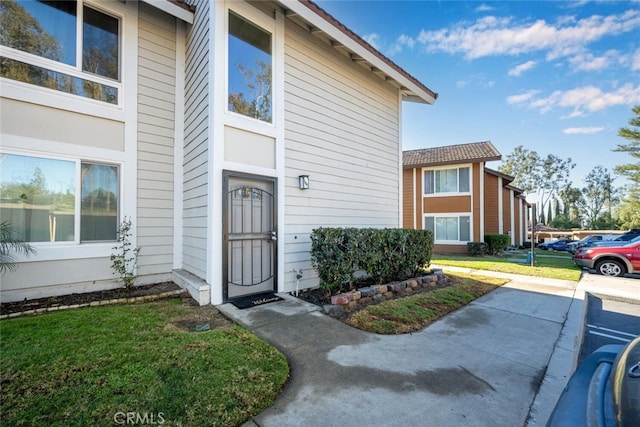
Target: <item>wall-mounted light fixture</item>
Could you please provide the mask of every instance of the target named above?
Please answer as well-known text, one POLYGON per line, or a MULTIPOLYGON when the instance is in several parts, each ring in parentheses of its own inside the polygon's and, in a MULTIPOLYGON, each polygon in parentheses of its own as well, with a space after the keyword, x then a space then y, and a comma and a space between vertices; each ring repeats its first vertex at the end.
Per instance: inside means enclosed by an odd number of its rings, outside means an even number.
POLYGON ((301 175, 298 177, 299 181, 299 188, 305 190, 305 189, 309 189, 310 182, 309 179, 309 175, 301 175))

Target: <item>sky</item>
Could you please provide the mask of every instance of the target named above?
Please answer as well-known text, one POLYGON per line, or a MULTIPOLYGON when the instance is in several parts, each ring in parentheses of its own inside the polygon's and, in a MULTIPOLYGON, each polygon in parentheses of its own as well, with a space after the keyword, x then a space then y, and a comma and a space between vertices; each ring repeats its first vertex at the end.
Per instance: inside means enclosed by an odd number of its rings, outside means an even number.
MULTIPOLYGON (((640 1, 466 1, 316 0, 317 4, 401 67, 439 95, 434 105, 405 102, 403 106, 403 149, 408 150, 490 140, 505 159, 519 144, 545 158, 549 153, 577 163, 570 176, 574 187, 585 187, 584 178, 596 166, 605 167, 615 178, 614 185, 620 187, 630 183, 612 173, 615 166, 635 162, 629 154, 611 152, 619 144, 629 143, 617 133, 634 115, 630 108, 640 104, 640 1)), ((497 169, 501 162, 489 162, 486 166, 497 169)))

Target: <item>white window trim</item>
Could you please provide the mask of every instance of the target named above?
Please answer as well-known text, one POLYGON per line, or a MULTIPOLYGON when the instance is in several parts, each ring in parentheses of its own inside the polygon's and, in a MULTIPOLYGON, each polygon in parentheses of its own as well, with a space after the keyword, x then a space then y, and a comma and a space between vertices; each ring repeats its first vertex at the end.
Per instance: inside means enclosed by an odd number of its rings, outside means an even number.
MULTIPOLYGON (((473 188, 473 165, 470 163, 466 164, 456 164, 446 165, 435 167, 426 167, 422 168, 421 172, 422 188, 423 197, 437 197, 460 196, 467 196, 472 194, 473 188), (435 192, 431 194, 426 193, 426 187, 424 184, 425 176, 425 172, 428 171, 449 170, 454 169, 458 170, 462 168, 469 168, 469 191, 465 192, 435 192)), ((459 188, 459 181, 458 186, 459 188)), ((458 174, 459 177, 459 171, 458 174)))
MULTIPOLYGON (((84 0, 78 0, 78 10, 76 24, 78 28, 82 28, 82 8, 85 4, 103 13, 113 16, 120 20, 119 31, 120 44, 119 49, 119 81, 113 80, 82 71, 81 60, 81 43, 76 44, 76 53, 77 61, 75 65, 65 64, 25 52, 4 46, 0 46, 0 55, 16 60, 62 73, 114 87, 118 89, 118 105, 112 104, 27 83, 2 77, 0 79, 2 86, 2 96, 8 98, 42 105, 46 106, 115 120, 124 121, 124 111, 126 104, 126 98, 125 93, 128 89, 126 78, 127 74, 126 67, 129 55, 137 55, 137 51, 127 54, 125 38, 134 36, 136 31, 131 31, 129 27, 137 25, 137 19, 125 19, 127 7, 132 7, 116 2, 96 2, 84 0)), ((81 30, 77 30, 77 37, 81 40, 81 30)))
MULTIPOLYGON (((127 160, 125 153, 120 151, 66 144, 50 141, 11 135, 3 135, 3 153, 71 161, 76 162, 77 169, 82 162, 115 165, 119 167, 119 224, 124 216, 135 218, 126 208, 125 200, 126 196, 124 184, 127 171, 125 164, 127 160), (48 151, 43 151, 41 147, 46 147, 48 151)), ((79 232, 77 232, 73 242, 29 242, 36 249, 36 253, 30 255, 16 254, 15 258, 19 262, 36 262, 60 260, 108 257, 113 251, 116 241, 102 242, 79 242, 79 232)), ((75 223, 78 231, 80 199, 78 195, 80 190, 80 174, 76 169, 76 214, 75 223)))
POLYGON ((469 234, 472 239, 473 235, 473 216, 471 212, 452 212, 450 213, 436 213, 438 214, 431 213, 423 215, 422 227, 424 230, 425 221, 427 217, 434 218, 434 244, 453 245, 459 245, 463 244, 465 245, 469 242, 474 240, 465 241, 457 240, 437 240, 435 230, 435 219, 440 218, 445 218, 458 217, 458 235, 459 233, 459 217, 469 217, 470 221, 469 234))
POLYGON ((253 7, 243 2, 227 2, 224 11, 224 44, 225 48, 224 61, 224 113, 224 121, 226 125, 272 137, 277 137, 276 123, 278 122, 278 113, 277 104, 280 101, 275 98, 279 93, 277 85, 279 83, 277 80, 278 70, 277 65, 279 62, 277 44, 277 25, 275 17, 272 19, 253 7), (229 77, 229 48, 228 44, 229 30, 228 26, 229 20, 228 16, 230 10, 242 18, 256 25, 271 34, 271 41, 272 47, 271 51, 272 83, 272 122, 267 122, 246 116, 229 110, 228 105, 229 77))

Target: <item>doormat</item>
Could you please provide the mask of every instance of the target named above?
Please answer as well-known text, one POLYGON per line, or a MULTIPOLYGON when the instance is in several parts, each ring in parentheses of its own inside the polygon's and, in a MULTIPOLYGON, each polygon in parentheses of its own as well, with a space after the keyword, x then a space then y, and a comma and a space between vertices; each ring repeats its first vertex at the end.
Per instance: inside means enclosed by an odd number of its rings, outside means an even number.
POLYGON ((244 309, 261 305, 277 301, 283 300, 284 299, 276 295, 272 292, 263 293, 240 298, 229 302, 239 309, 244 309))

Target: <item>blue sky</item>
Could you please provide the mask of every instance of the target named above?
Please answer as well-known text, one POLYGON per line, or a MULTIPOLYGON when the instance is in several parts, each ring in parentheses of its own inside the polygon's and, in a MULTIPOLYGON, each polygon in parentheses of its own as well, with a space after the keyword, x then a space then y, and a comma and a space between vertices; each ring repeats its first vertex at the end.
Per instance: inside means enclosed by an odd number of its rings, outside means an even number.
MULTIPOLYGON (((640 104, 640 1, 423 1, 316 0, 320 6, 438 94, 439 98, 433 106, 405 103, 403 111, 403 150, 490 140, 505 158, 519 144, 543 157, 552 154, 572 160, 578 164, 571 174, 574 187, 584 187, 583 178, 598 164, 612 172, 616 165, 634 162, 630 155, 610 151, 626 141, 616 134, 633 117, 632 106, 640 104)), ((628 183, 619 176, 613 183, 619 187, 628 183)), ((487 166, 497 168, 501 163, 493 162, 487 166)))

